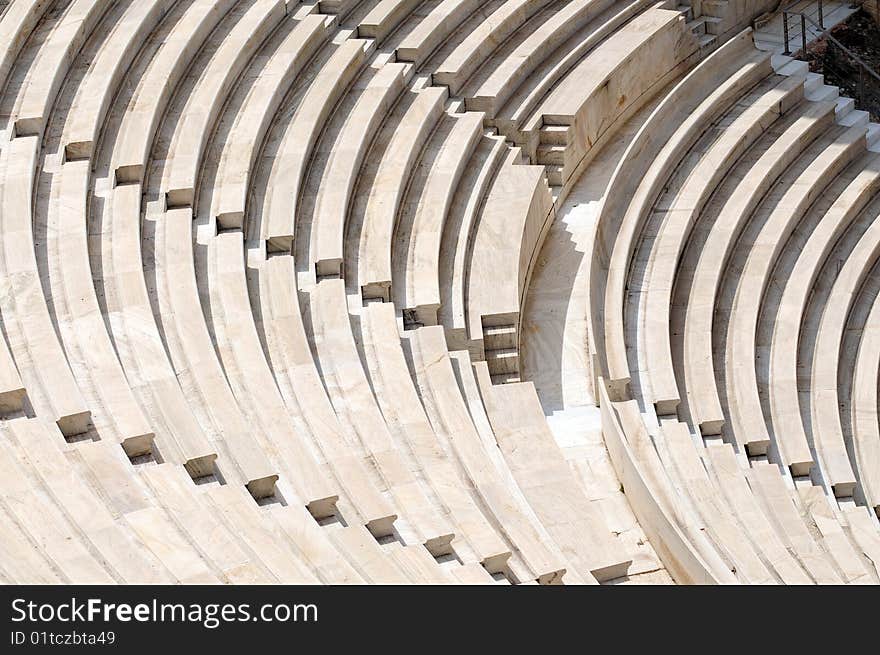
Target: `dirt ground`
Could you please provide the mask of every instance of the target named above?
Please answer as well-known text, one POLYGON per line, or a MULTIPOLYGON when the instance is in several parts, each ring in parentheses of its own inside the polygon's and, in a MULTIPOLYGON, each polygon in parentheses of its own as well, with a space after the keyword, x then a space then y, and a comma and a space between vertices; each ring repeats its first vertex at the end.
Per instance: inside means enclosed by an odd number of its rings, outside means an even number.
MULTIPOLYGON (((859 108, 870 112, 874 121, 880 121, 880 79, 861 72, 859 67, 832 39, 824 38, 814 43, 809 47, 806 59, 810 62, 811 70, 825 75, 826 84, 840 87, 841 95, 854 98, 859 108)), ((847 21, 830 30, 830 35, 840 43, 853 52, 866 64, 880 75, 880 26, 861 10, 847 21)))

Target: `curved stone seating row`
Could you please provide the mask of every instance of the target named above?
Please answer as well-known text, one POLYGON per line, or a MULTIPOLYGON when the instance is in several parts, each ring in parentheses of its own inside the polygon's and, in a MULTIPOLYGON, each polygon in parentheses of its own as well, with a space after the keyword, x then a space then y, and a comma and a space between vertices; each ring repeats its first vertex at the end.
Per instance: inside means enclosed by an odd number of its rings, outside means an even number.
POLYGON ((380 45, 390 33, 412 12, 421 4, 420 0, 380 0, 358 24, 358 36, 375 39, 380 45))
POLYGON ((58 19, 43 44, 25 77, 18 86, 16 101, 11 113, 12 130, 15 136, 42 136, 48 115, 68 71, 70 63, 79 51, 87 37, 97 25, 110 3, 100 0, 72 0, 58 19))
POLYGON ((630 381, 624 334, 624 287, 642 226, 672 169, 695 143, 707 126, 727 109, 750 80, 737 74, 726 77, 716 69, 719 61, 729 71, 736 71, 743 57, 752 75, 751 84, 761 78, 762 67, 749 67, 748 62, 756 56, 749 35, 731 41, 698 66, 665 95, 628 147, 614 173, 601 208, 597 235, 601 248, 592 265, 597 281, 605 275, 605 295, 601 311, 593 311, 593 336, 600 348, 608 375, 606 379, 613 397, 623 398, 630 381), (720 74, 723 80, 721 86, 707 85, 720 74), (598 322, 602 315, 603 325, 598 322))
POLYGON ((59 324, 66 356, 92 411, 92 422, 99 433, 106 431, 121 445, 130 458, 151 453, 155 434, 129 386, 103 322, 99 304, 95 295, 89 261, 87 220, 90 165, 88 161, 65 162, 53 175, 53 192, 48 209, 47 222, 49 261, 57 264, 57 271, 53 271, 53 304, 54 320, 59 324))
POLYGON ((447 97, 446 89, 426 88, 415 95, 397 126, 393 135, 384 152, 372 186, 368 192, 361 228, 361 235, 358 256, 358 281, 364 301, 378 299, 391 302, 392 269, 390 244, 393 240, 400 208, 405 196, 410 174, 417 162, 425 143, 432 132, 443 111, 447 97))
MULTIPOLYGON (((783 555, 784 551, 776 542, 769 546, 764 543, 750 541, 749 535, 772 534, 772 528, 765 524, 762 529, 744 534, 738 529, 734 505, 723 496, 720 486, 701 461, 701 453, 693 440, 686 424, 674 421, 664 421, 662 425, 663 452, 668 454, 670 469, 680 480, 685 495, 691 498, 694 510, 724 559, 741 580, 754 584, 772 584, 793 571, 794 580, 803 580, 802 576, 798 577, 797 566, 790 558, 783 555), (762 558, 762 554, 771 550, 777 557, 762 558), (784 562, 783 567, 776 563, 780 557, 784 562)), ((751 506, 750 494, 746 488, 743 499, 751 506)))
POLYGON ((842 579, 820 546, 807 529, 801 516, 775 465, 760 463, 748 470, 749 483, 755 488, 766 504, 766 511, 776 525, 784 544, 796 557, 813 580, 820 584, 840 584, 842 579))
MULTIPOLYGON (((802 88, 797 79, 786 78, 782 83, 772 80, 759 86, 728 113, 730 123, 725 125, 720 136, 692 169, 665 211, 667 215, 654 239, 654 248, 662 257, 655 257, 645 275, 646 296, 644 313, 650 324, 644 330, 644 337, 651 345, 645 348, 647 356, 646 391, 659 414, 673 413, 679 402, 678 389, 672 364, 672 348, 668 330, 654 330, 653 326, 670 325, 670 307, 676 270, 691 231, 712 194, 739 158, 779 116, 797 102, 802 88)), ((754 81, 754 72, 745 66, 747 85, 754 81)), ((765 59, 756 66, 765 76, 769 62, 765 59)))
POLYGON ((315 143, 324 124, 364 62, 368 49, 372 49, 372 42, 364 40, 347 40, 340 45, 311 83, 305 94, 294 118, 284 136, 276 157, 275 167, 291 179, 292 183, 288 186, 274 185, 265 201, 269 208, 269 216, 263 224, 263 235, 267 249, 272 252, 290 251, 293 243, 295 222, 301 195, 304 175, 315 143))
POLYGON ((225 14, 235 3, 229 0, 219 3, 203 0, 184 7, 176 7, 166 21, 167 25, 162 31, 162 39, 150 54, 147 67, 138 80, 137 88, 131 95, 122 123, 117 131, 120 141, 116 146, 112 163, 114 184, 142 182, 147 172, 146 166, 155 134, 175 87, 179 83, 194 55, 198 52, 225 14))
POLYGON ((438 321, 446 329, 447 341, 453 350, 474 350, 479 353, 480 348, 474 348, 468 329, 468 298, 469 272, 472 260, 470 244, 475 225, 479 221, 486 197, 496 175, 508 156, 508 148, 504 138, 487 136, 480 141, 457 190, 444 225, 439 264, 440 290, 441 303, 437 313, 438 321))
MULTIPOLYGON (((252 432, 234 399, 213 347, 199 300, 193 252, 193 231, 191 209, 183 208, 157 214, 155 219, 157 225, 156 252, 157 286, 164 339, 173 365, 188 402, 201 423, 210 427, 215 441, 221 441, 228 451, 234 471, 225 471, 221 462, 221 474, 232 476, 236 471, 257 498, 274 495, 278 472, 268 456, 275 449, 263 449, 265 435, 252 432)), ((317 494, 322 497, 303 499, 307 502, 323 501, 328 497, 317 494)))
POLYGON ((480 8, 481 3, 477 0, 441 0, 397 45, 395 51, 398 60, 402 61, 411 62, 418 67, 434 52, 467 17, 480 8))
POLYGON ((441 305, 439 264, 444 225, 449 214, 456 189, 461 183, 465 169, 478 142, 483 135, 483 114, 470 112, 455 117, 454 122, 431 160, 422 159, 421 166, 428 171, 425 176, 413 182, 421 186, 419 198, 408 219, 405 233, 399 229, 397 239, 405 239, 406 247, 398 249, 398 258, 402 265, 405 261, 404 271, 395 275, 400 283, 393 285, 394 299, 403 312, 407 321, 427 325, 437 325, 437 313, 441 305))
POLYGON ((111 192, 104 207, 108 213, 106 231, 111 243, 107 259, 102 262, 105 273, 103 281, 108 313, 111 318, 112 336, 129 384, 144 408, 149 408, 149 418, 155 434, 154 449, 157 445, 165 461, 176 461, 184 465, 194 479, 213 474, 218 452, 187 403, 178 379, 169 360, 152 309, 143 269, 139 230, 130 229, 139 218, 142 194, 140 184, 119 186, 111 192))
POLYGON ((800 434, 803 442, 807 442, 798 404, 790 405, 791 399, 798 399, 798 348, 801 325, 800 318, 805 311, 810 290, 815 281, 819 271, 817 263, 825 262, 834 244, 860 214, 876 190, 878 179, 876 161, 868 164, 835 200, 833 205, 828 209, 802 251, 787 283, 777 313, 770 353, 771 375, 779 382, 769 388, 772 416, 775 431, 784 434, 800 434))
POLYGON ((16 441, 11 436, 18 431, 14 426, 27 419, 16 419, 5 424, 0 460, 5 483, 1 493, 4 519, 4 576, 6 582, 35 581, 55 582, 62 580, 77 583, 109 583, 115 579, 90 548, 75 524, 70 522, 56 500, 45 491, 45 487, 40 478, 30 473, 28 461, 21 461, 16 441), (50 566, 35 557, 33 548, 14 548, 24 541, 26 535, 43 545, 44 557, 54 564, 50 566))
POLYGON ((877 240, 878 229, 872 229, 873 225, 862 236, 839 271, 825 306, 815 339, 810 400, 813 440, 816 452, 822 463, 822 474, 837 496, 852 496, 857 482, 844 439, 838 407, 840 403, 838 381, 843 372, 839 370, 840 352, 847 320, 858 291, 880 255, 880 245, 877 240))
POLYGON ((399 63, 392 63, 384 66, 372 77, 347 118, 332 147, 315 203, 314 213, 320 219, 313 221, 309 247, 316 278, 343 275, 343 254, 346 219, 356 178, 374 134, 390 107, 402 92, 412 66, 399 63))
POLYGON ((28 1, 11 3, 5 7, 0 22, 0 49, 0 88, 5 87, 9 75, 18 57, 28 38, 43 16, 53 3, 49 0, 26 0, 28 1))
POLYGON ((205 559, 220 579, 247 584, 269 583, 286 577, 285 571, 295 571, 294 579, 304 579, 343 584, 362 581, 360 577, 347 561, 336 554, 332 545, 304 508, 275 506, 261 516, 253 512, 252 500, 245 494, 228 493, 225 498, 213 492, 216 485, 206 485, 206 493, 193 493, 191 482, 180 469, 168 464, 143 468, 140 472, 142 479, 153 490, 157 505, 165 509, 171 518, 205 559), (249 512, 249 526, 246 532, 234 517, 249 512), (272 542, 280 539, 294 552, 278 550, 272 542), (264 562, 262 554, 268 545, 271 549, 264 562), (305 571, 306 566, 310 566, 312 571, 305 571))
POLYGON ((285 3, 281 0, 256 0, 223 37, 189 94, 168 152, 162 184, 167 207, 196 207, 195 189, 207 140, 212 132, 217 116, 232 87, 251 58, 254 51, 285 16, 285 3))
MULTIPOLYGON (((586 30, 579 31, 535 66, 527 82, 514 89, 503 105, 490 115, 492 121, 502 133, 515 140, 520 138, 520 128, 532 115, 535 109, 566 74, 600 44, 645 10, 658 4, 645 0, 627 0, 623 2, 616 2, 585 25, 586 30)), ((479 70, 473 83, 482 77, 479 70)), ((524 30, 528 39, 529 30, 524 30)), ((548 130, 548 136, 555 130, 548 130)), ((492 71, 487 65, 485 70, 492 71)))
POLYGON ((542 166, 521 163, 521 153, 516 148, 508 154, 487 194, 479 222, 476 226, 467 287, 469 339, 482 341, 492 376, 519 377, 518 351, 519 313, 527 289, 536 251, 540 246, 548 225, 553 217, 553 201, 542 166))
POLYGON ((339 495, 318 464, 317 454, 303 432, 299 430, 289 415, 268 367, 253 323, 244 274, 244 251, 240 232, 225 232, 211 238, 207 247, 207 265, 210 290, 210 319, 217 351, 230 388, 249 425, 255 425, 269 440, 267 452, 295 489, 298 496, 317 518, 335 515, 335 505, 339 495))
POLYGON ((564 186, 571 176, 585 165, 593 148, 611 135, 614 124, 635 112, 655 93, 688 68, 699 55, 699 44, 687 28, 681 13, 655 7, 641 13, 615 31, 613 38, 607 38, 590 51, 559 79, 516 128, 519 134, 513 138, 522 144, 533 162, 554 166, 549 176, 552 185, 564 186))
POLYGON ((599 513, 594 509, 566 463, 548 427, 531 384, 493 385, 488 374, 488 367, 483 363, 476 363, 476 369, 483 401, 490 419, 495 437, 508 465, 529 503, 577 571, 588 581, 591 575, 601 582, 623 577, 632 562, 621 558, 621 550, 599 513))
POLYGON ((405 445, 400 450, 410 452, 423 472, 431 492, 436 499, 433 504, 443 509, 455 531, 451 547, 462 561, 478 562, 491 572, 500 571, 510 554, 490 522, 482 513, 472 494, 464 490, 454 457, 447 448, 438 447, 438 439, 428 415, 422 405, 418 391, 412 382, 393 306, 388 303, 370 303, 365 307, 361 317, 361 330, 371 384, 383 415, 390 428, 405 445))
POLYGON ((477 28, 467 33, 465 37, 444 59, 432 72, 433 83, 448 87, 451 95, 458 95, 462 85, 473 73, 477 67, 491 52, 499 42, 503 41, 526 21, 534 13, 548 4, 548 0, 514 0, 501 3, 493 12, 482 15, 477 28))
POLYGON ((868 506, 876 510, 880 503, 878 499, 878 471, 874 464, 880 444, 880 424, 877 420, 878 414, 878 406, 875 389, 877 384, 875 370, 880 370, 878 366, 880 351, 878 347, 877 321, 880 317, 880 310, 875 299, 865 323, 858 349, 853 381, 853 397, 851 403, 851 414, 853 445, 856 461, 856 469, 860 486, 868 506))
POLYGON ((3 175, 0 224, 4 236, 2 275, 4 289, 0 303, 7 338, 31 406, 56 423, 63 434, 70 437, 86 432, 90 426, 91 416, 55 332, 43 292, 35 251, 32 221, 34 189, 38 166, 39 142, 38 137, 18 137, 8 143, 0 155, 0 169, 3 175))
POLYGON ((343 495, 366 526, 375 533, 387 536, 396 518, 390 504, 373 485, 360 458, 352 448, 352 439, 349 428, 343 426, 328 397, 313 359, 300 311, 292 257, 274 257, 259 265, 261 325, 274 377, 290 413, 301 415, 326 461, 344 491, 343 495))
POLYGON ((321 370, 322 379, 338 415, 356 435, 365 458, 370 462, 370 468, 376 470, 381 480, 379 488, 390 496, 401 509, 417 534, 419 543, 424 543, 435 556, 444 554, 453 536, 447 522, 433 513, 421 485, 405 462, 396 445, 372 393, 351 332, 344 291, 344 283, 340 280, 322 280, 310 293, 309 304, 318 364, 321 370))
MULTIPOLYGON (((718 252, 720 256, 706 257, 698 263, 691 285, 684 331, 684 366, 687 383, 689 408, 704 434, 718 433, 724 421, 714 376, 704 375, 713 360, 711 340, 712 328, 712 311, 732 244, 733 238, 780 174, 795 161, 802 148, 810 144, 833 121, 833 105, 826 102, 803 107, 793 122, 789 121, 787 127, 738 182, 737 190, 729 195, 729 199, 716 220, 717 229, 713 228, 704 245, 703 252, 718 252)), ((766 441, 756 443, 755 452, 759 453, 768 446, 766 441)), ((747 448, 750 442, 742 442, 747 448)))
MULTIPOLYGON (((725 364, 729 412, 733 431, 754 442, 770 442, 763 432, 766 427, 761 417, 759 426, 756 421, 761 416, 755 369, 755 333, 761 301, 769 278, 769 269, 802 214, 819 195, 828 183, 865 148, 865 129, 857 126, 840 135, 822 149, 819 155, 808 164, 806 170, 787 186, 786 192, 776 205, 753 244, 738 286, 728 325, 727 350, 725 364)), ((792 439, 793 435, 783 435, 787 456, 792 459, 792 453, 802 453, 801 457, 790 460, 792 466, 809 468, 809 447, 806 442, 798 444, 792 439)))
POLYGON ((136 2, 130 3, 121 17, 113 26, 89 67, 84 80, 77 88, 62 137, 65 160, 89 159, 93 154, 95 142, 99 135, 121 79, 150 35, 174 4, 171 0, 163 2, 144 3, 136 2))
POLYGON ((502 475, 480 441, 459 390, 445 344, 442 327, 423 327, 412 332, 409 341, 415 374, 422 399, 436 433, 448 443, 479 503, 493 520, 496 528, 512 546, 525 572, 516 576, 519 580, 536 579, 545 583, 560 580, 565 572, 559 553, 554 551, 538 532, 534 523, 509 493, 502 475))
POLYGON ((645 457, 651 457, 652 450, 639 417, 635 401, 612 402, 604 384, 598 387, 601 398, 603 436, 616 472, 636 516, 649 539, 675 580, 683 584, 716 584, 720 582, 732 582, 733 578, 728 569, 720 570, 716 563, 709 563, 684 532, 666 503, 661 501, 659 485, 663 483, 646 472, 645 457))
POLYGON ((330 36, 336 20, 319 14, 305 17, 292 29, 279 47, 271 54, 249 92, 244 105, 239 110, 235 124, 226 138, 216 177, 218 181, 216 190, 212 197, 212 212, 221 227, 243 226, 252 174, 263 143, 272 121, 290 87, 309 61, 330 36))

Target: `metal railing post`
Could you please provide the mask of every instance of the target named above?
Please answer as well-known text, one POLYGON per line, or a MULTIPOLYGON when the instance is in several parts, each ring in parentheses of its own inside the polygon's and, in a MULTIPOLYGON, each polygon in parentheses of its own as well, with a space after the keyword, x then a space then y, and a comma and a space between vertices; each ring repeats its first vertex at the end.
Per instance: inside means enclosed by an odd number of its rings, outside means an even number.
POLYGON ((818 0, 818 20, 820 29, 825 30, 824 19, 824 13, 823 0, 818 0))
POLYGON ((807 51, 808 44, 807 33, 807 23, 805 15, 801 14, 801 29, 802 43, 804 55, 806 55, 807 51))
POLYGON ((788 12, 783 12, 784 30, 785 49, 784 53, 786 56, 791 55, 791 51, 789 43, 789 17, 788 12))

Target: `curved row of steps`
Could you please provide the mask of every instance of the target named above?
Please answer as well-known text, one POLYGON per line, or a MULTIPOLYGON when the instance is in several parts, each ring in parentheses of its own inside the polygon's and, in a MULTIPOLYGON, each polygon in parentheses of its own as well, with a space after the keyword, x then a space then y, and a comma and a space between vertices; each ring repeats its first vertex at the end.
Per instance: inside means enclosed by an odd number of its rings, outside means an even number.
POLYGON ((609 147, 596 158, 618 157, 615 169, 604 178, 588 266, 592 390, 603 413, 602 426, 613 464, 623 480, 634 467, 651 497, 633 505, 643 526, 664 533, 689 579, 736 580, 753 583, 875 583, 878 572, 859 526, 877 523, 860 479, 871 480, 876 466, 859 457, 868 434, 854 430, 851 396, 877 407, 876 385, 853 382, 854 365, 876 291, 870 280, 876 260, 872 230, 877 210, 876 127, 799 62, 758 52, 746 33, 724 44, 634 122, 620 153, 609 147), (668 533, 670 522, 683 534, 668 533))

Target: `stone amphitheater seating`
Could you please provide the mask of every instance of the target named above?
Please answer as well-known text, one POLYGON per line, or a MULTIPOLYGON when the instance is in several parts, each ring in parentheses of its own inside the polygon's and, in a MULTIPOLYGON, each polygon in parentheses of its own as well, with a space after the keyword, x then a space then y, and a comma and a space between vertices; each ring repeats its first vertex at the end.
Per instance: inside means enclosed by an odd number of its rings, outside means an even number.
POLYGON ((396 46, 395 53, 400 61, 412 62, 417 66, 421 65, 454 31, 467 17, 480 8, 480 2, 476 0, 440 0, 410 32, 406 34, 396 46))
POLYGON ((516 148, 510 152, 496 175, 494 182, 485 199, 483 211, 473 239, 473 254, 467 288, 470 339, 482 341, 492 376, 516 376, 519 370, 518 351, 519 310, 527 289, 535 254, 553 217, 553 203, 544 168, 538 165, 528 165, 521 162, 521 153, 516 148), (499 263, 504 268, 497 279, 496 274, 499 263))
POLYGON ((39 50, 26 77, 18 83, 18 94, 10 118, 15 136, 42 135, 51 109, 75 53, 79 51, 87 37, 96 26, 107 7, 106 3, 99 0, 82 0, 70 4, 63 16, 59 18, 39 50))
POLYGON ((317 196, 311 240, 312 259, 316 277, 341 276, 343 272, 343 254, 346 217, 355 181, 368 147, 372 140, 375 132, 389 108, 401 93, 412 67, 406 64, 394 63, 385 66, 371 78, 347 119, 332 148, 317 196))
POLYGON ((821 458, 823 474, 837 496, 852 496, 856 481, 848 455, 838 412, 834 411, 839 405, 837 384, 828 384, 822 376, 832 376, 835 381, 839 373, 841 342, 856 291, 880 255, 879 229, 869 229, 864 234, 839 272, 825 307, 815 340, 812 371, 811 406, 816 455, 821 458))
POLYGON ((260 275, 262 327, 276 380, 289 411, 301 413, 326 461, 345 492, 354 511, 371 531, 384 536, 389 533, 397 516, 389 503, 369 481, 364 462, 351 448, 350 428, 344 428, 331 403, 322 384, 319 370, 316 368, 302 321, 294 278, 292 259, 288 257, 275 257, 261 264, 260 275))
POLYGON ((179 381, 167 356, 152 310, 143 273, 139 231, 131 228, 137 224, 142 194, 140 184, 119 186, 112 191, 105 206, 110 214, 106 234, 110 241, 104 288, 107 295, 107 310, 114 328, 113 337, 128 383, 144 407, 154 408, 150 415, 155 435, 154 444, 165 459, 183 464, 194 479, 213 475, 218 451, 196 419, 183 394, 179 381))
POLYGON ((122 123, 118 129, 119 139, 111 166, 114 171, 114 184, 142 182, 147 172, 147 162, 158 125, 174 90, 184 74, 188 65, 224 15, 235 4, 231 0, 219 3, 203 0, 175 10, 181 12, 163 31, 163 37, 153 57, 148 60, 147 69, 137 82, 137 88, 132 95, 122 123))
POLYGON ((275 165, 293 183, 290 188, 275 185, 266 201, 270 208, 264 228, 264 237, 267 249, 273 252, 289 251, 293 245, 295 219, 302 189, 303 179, 311 152, 325 122, 359 70, 373 44, 364 40, 347 40, 338 47, 309 87, 281 145, 275 165))
POLYGON ((471 155, 482 135, 483 117, 480 113, 469 112, 456 117, 454 123, 432 159, 421 163, 429 170, 424 178, 417 202, 406 225, 406 234, 398 234, 407 244, 405 251, 401 248, 399 259, 405 262, 405 269, 402 275, 403 281, 393 295, 403 309, 406 320, 427 325, 437 325, 437 312, 441 304, 439 261, 445 220, 449 213, 452 200, 471 155))
POLYGON ((871 391, 876 380, 872 372, 880 362, 880 346, 878 346, 877 322, 880 318, 880 309, 875 301, 865 326, 859 347, 853 383, 853 395, 851 413, 853 445, 857 460, 856 465, 860 483, 868 505, 875 509, 880 505, 878 479, 877 473, 870 465, 877 453, 880 428, 875 427, 878 412, 876 404, 871 402, 871 391))
POLYGON ((253 321, 244 274, 244 255, 241 232, 234 231, 219 234, 212 238, 208 246, 208 275, 210 286, 210 314, 215 344, 230 387, 248 423, 259 426, 270 442, 271 458, 284 473, 313 515, 320 518, 334 515, 338 494, 319 466, 311 445, 289 416, 265 359, 253 321))
POLYGON ((23 376, 27 396, 31 405, 40 406, 45 415, 68 437, 87 432, 91 419, 90 412, 70 368, 56 334, 42 288, 36 256, 32 245, 34 241, 32 222, 33 202, 39 144, 37 137, 17 137, 0 154, 3 158, 2 216, 0 220, 4 235, 2 308, 5 329, 18 370, 23 376))
POLYGON ((797 436, 801 443, 806 443, 805 431, 797 401, 793 406, 790 401, 798 399, 798 346, 801 327, 800 321, 792 318, 802 316, 806 309, 811 287, 816 280, 821 263, 826 261, 834 244, 864 210, 878 182, 876 155, 871 161, 834 201, 823 216, 797 261, 781 298, 773 333, 770 351, 770 372, 778 382, 769 389, 773 421, 780 433, 797 436))
POLYGON ((362 38, 372 38, 381 44, 394 29, 420 4, 419 0, 380 0, 358 24, 358 36, 362 38))
MULTIPOLYGON (((259 498, 274 495, 278 473, 270 458, 274 449, 264 448, 260 440, 275 436, 249 430, 247 421, 233 395, 212 342, 201 306, 195 273, 191 209, 186 208, 170 210, 155 217, 158 224, 156 263, 158 284, 167 290, 167 298, 161 298, 160 303, 165 304, 163 331, 168 349, 189 404, 200 419, 212 427, 217 440, 222 442, 231 459, 229 463, 245 482, 252 493, 259 498)), ((223 470, 223 475, 234 475, 233 471, 223 470)), ((325 498, 310 498, 310 502, 325 498)), ((275 426, 281 431, 284 426, 275 426)))
POLYGON ((880 584, 880 437, 877 390, 880 361, 880 127, 802 62, 758 51, 747 24, 774 4, 640 0, 341 0, 313 2, 270 0, 13 0, 0 11, 0 577, 3 583, 364 584, 880 584))
POLYGON ((326 41, 335 22, 333 18, 320 15, 305 16, 289 33, 282 44, 272 54, 257 78, 236 118, 236 123, 226 139, 217 175, 219 183, 214 196, 212 212, 220 226, 242 226, 247 204, 248 191, 251 185, 251 175, 272 121, 291 85, 314 54, 326 41))
MULTIPOLYGON (((796 159, 801 147, 810 143, 821 129, 826 128, 833 117, 833 105, 820 103, 814 106, 804 107, 795 120, 786 128, 739 181, 736 192, 731 194, 706 242, 703 252, 720 253, 720 257, 704 256, 698 264, 691 287, 684 330, 684 364, 686 375, 690 375, 689 390, 689 405, 704 434, 718 434, 724 421, 714 376, 703 376, 712 361, 711 328, 716 295, 719 291, 720 282, 734 239, 754 209, 782 171, 796 159)), ((758 440, 755 447, 757 453, 767 447, 766 440, 758 440)), ((744 441, 746 447, 750 442, 744 441)))
POLYGON ((2 57, 0 57, 0 85, 4 86, 20 52, 25 45, 32 32, 53 3, 49 0, 30 0, 26 2, 17 2, 6 7, 2 15, 3 20, 0 29, 2 48, 2 57))
POLYGON ((363 220, 358 258, 358 278, 364 300, 379 299, 391 302, 390 291, 392 280, 391 250, 389 246, 394 237, 398 214, 404 197, 410 174, 417 162, 425 143, 439 119, 448 96, 446 89, 430 87, 421 91, 412 100, 406 112, 396 127, 394 135, 386 148, 369 194, 363 220))
POLYGON ((253 3, 223 37, 188 97, 168 152, 163 183, 167 207, 196 207, 195 189, 198 174, 201 169, 201 159, 218 114, 229 93, 230 88, 248 63, 254 50, 277 25, 285 15, 285 6, 283 0, 267 0, 253 3))
POLYGON ((91 417, 98 428, 106 425, 131 458, 151 453, 154 432, 127 383, 121 366, 115 355, 110 337, 105 330, 100 309, 93 287, 89 260, 86 218, 88 201, 89 165, 87 161, 66 162, 53 176, 57 179, 58 196, 51 199, 47 219, 47 230, 52 261, 57 260, 59 284, 53 296, 55 320, 60 324, 66 354, 83 387, 88 386, 106 410, 106 417, 91 417))
POLYGON ((66 160, 90 159, 94 151, 94 146, 121 80, 140 49, 174 3, 169 0, 161 3, 134 3, 128 6, 98 51, 95 60, 91 63, 84 79, 77 89, 69 111, 70 115, 62 140, 66 160))

